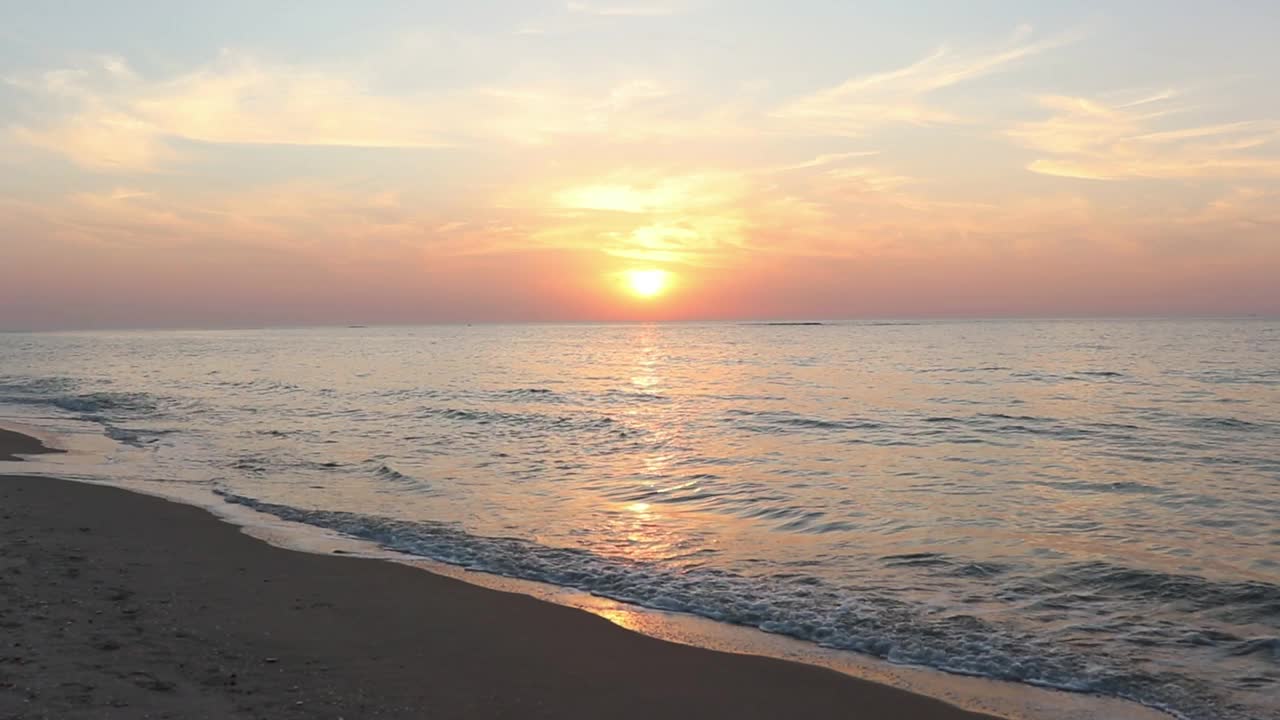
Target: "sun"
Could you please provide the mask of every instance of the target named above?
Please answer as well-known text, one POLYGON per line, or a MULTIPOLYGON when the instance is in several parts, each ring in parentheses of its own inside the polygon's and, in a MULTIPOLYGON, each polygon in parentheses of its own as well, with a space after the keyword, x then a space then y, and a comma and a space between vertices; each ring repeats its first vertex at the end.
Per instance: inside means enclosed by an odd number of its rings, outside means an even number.
POLYGON ((626 285, 630 292, 640 298, 653 298, 663 293, 669 287, 671 276, 667 271, 659 269, 633 269, 625 272, 624 277, 626 285))

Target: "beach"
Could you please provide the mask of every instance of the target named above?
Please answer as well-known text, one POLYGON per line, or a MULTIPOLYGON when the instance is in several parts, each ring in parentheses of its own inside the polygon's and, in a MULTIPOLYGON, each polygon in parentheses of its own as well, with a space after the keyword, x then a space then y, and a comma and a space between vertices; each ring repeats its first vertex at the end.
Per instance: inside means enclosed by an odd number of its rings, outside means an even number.
POLYGON ((1257 69, 1280 66, 1280 2, 1219 3, 1211 14, 1169 3, 1030 3, 630 0, 364 3, 10 3, 0 67, 7 177, 0 208, 0 593, 0 717, 936 718, 978 713, 1010 720, 1280 720, 1280 88, 1257 69))
MULTIPOLYGON (((902 717, 945 720, 985 717, 924 697, 803 664, 712 651, 650 639, 582 611, 485 588, 389 562, 286 551, 252 538, 200 509, 108 487, 38 477, 0 476, 0 627, 6 628, 0 658, 0 718, 655 718, 902 717)), ((0 456, 39 451, 38 440, 0 431, 0 456)))

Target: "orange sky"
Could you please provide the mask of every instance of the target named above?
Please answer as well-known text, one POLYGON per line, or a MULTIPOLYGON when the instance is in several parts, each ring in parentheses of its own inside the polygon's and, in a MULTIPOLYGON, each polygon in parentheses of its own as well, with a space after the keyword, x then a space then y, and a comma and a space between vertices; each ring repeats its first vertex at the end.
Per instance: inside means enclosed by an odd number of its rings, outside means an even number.
POLYGON ((816 3, 783 15, 773 3, 637 2, 629 3, 488 2, 428 12, 392 6, 309 3, 306 11, 233 3, 171 17, 124 8, 91 21, 34 7, 18 11, 0 54, 0 328, 207 326, 310 323, 914 316, 1280 313, 1280 93, 1264 71, 1280 62, 1263 28, 1277 26, 1269 6, 1240 6, 1205 20, 1143 2, 1118 10, 996 3, 980 16, 940 2, 928 12, 888 4, 843 8, 816 3), (664 293, 644 300, 627 291, 621 274, 634 269, 664 269, 671 281, 664 293))

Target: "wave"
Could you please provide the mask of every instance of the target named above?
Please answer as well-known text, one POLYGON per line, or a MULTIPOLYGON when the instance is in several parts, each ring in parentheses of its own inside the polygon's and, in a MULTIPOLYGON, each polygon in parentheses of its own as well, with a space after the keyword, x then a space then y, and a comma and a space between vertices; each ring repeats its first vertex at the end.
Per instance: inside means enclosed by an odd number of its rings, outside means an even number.
POLYGON ((381 480, 409 488, 418 492, 429 493, 433 490, 431 484, 421 479, 402 472, 383 461, 374 459, 367 462, 365 466, 370 466, 374 475, 381 480))
POLYGON ((873 430, 883 428, 882 424, 875 421, 857 418, 843 419, 830 419, 808 416, 789 411, 758 411, 738 409, 730 409, 728 421, 744 429, 760 432, 770 432, 788 428, 804 430, 873 430))
POLYGON ((985 366, 965 367, 941 367, 923 368, 915 369, 914 372, 922 374, 943 373, 962 373, 991 372, 1008 371, 1012 369, 1006 366, 992 365, 985 366))
POLYGON ((1010 565, 996 562, 982 562, 961 560, 942 553, 930 552, 918 552, 884 556, 880 558, 886 567, 938 570, 941 574, 957 577, 992 577, 1007 573, 1012 569, 1010 565))
POLYGON ((1227 370, 1211 369, 1209 370, 1171 370, 1166 373, 1172 376, 1182 377, 1213 385, 1250 385, 1273 386, 1280 385, 1280 370, 1271 369, 1253 370, 1227 370))
POLYGON ((657 392, 610 389, 601 394, 600 399, 607 403, 621 402, 626 403, 634 402, 647 403, 663 403, 670 402, 670 398, 657 392))
POLYGON ((634 437, 644 432, 643 428, 630 426, 607 415, 594 412, 577 412, 565 414, 551 414, 443 407, 428 407, 420 410, 417 415, 422 418, 433 418, 468 425, 501 427, 504 433, 520 436, 544 436, 548 434, 603 433, 592 437, 599 441, 609 441, 634 437))
POLYGON ((872 418, 857 417, 831 418, 805 415, 790 411, 732 409, 726 413, 725 422, 740 430, 756 433, 777 434, 802 433, 810 434, 825 433, 844 443, 888 446, 954 444, 987 444, 1009 446, 1025 442, 1024 436, 1067 442, 1090 440, 1127 444, 1135 440, 1134 431, 1142 428, 1122 423, 1077 422, 1053 418, 995 412, 960 416, 943 415, 923 416, 901 415, 872 418))
POLYGON ((1044 371, 1016 371, 1009 374, 1010 379, 1050 384, 1073 383, 1105 381, 1113 381, 1129 377, 1124 372, 1110 370, 1080 370, 1064 374, 1044 371))
POLYGON ((161 399, 151 394, 125 391, 99 390, 80 392, 82 383, 67 377, 33 378, 9 376, 0 378, 0 403, 55 407, 65 411, 82 415, 156 413, 164 404, 161 399))
POLYGON ((534 387, 528 388, 518 388, 499 392, 500 395, 519 399, 540 400, 555 400, 556 392, 548 388, 534 387))
POLYGON ((170 435, 177 431, 170 429, 150 429, 122 427, 100 421, 106 435, 116 441, 130 446, 142 448, 158 443, 163 436, 170 435))
POLYGON ((1261 582, 1219 582, 1193 575, 1180 575, 1125 567, 1105 562, 1074 563, 1038 579, 1036 593, 1089 592, 1100 598, 1123 599, 1127 605, 1175 603, 1187 610, 1230 621, 1234 624, 1249 623, 1280 625, 1280 586, 1261 582))
POLYGON ((16 392, 25 395, 45 396, 69 393, 79 386, 78 380, 63 376, 37 377, 13 376, 0 376, 0 391, 7 394, 16 392))
POLYGON ((1252 431, 1265 430, 1268 426, 1262 423, 1243 420, 1232 417, 1193 417, 1186 420, 1186 424, 1192 427, 1211 430, 1231 430, 1252 431))
POLYGON ((216 385, 226 388, 249 391, 253 393, 265 394, 302 392, 304 387, 291 383, 266 379, 253 379, 241 381, 233 380, 218 381, 216 385))
MULTIPOLYGON (((306 510, 221 491, 224 500, 284 519, 335 531, 397 551, 492 574, 559 585, 655 609, 690 613, 901 663, 1079 692, 1096 693, 1177 710, 1188 717, 1245 720, 1249 709, 1231 705, 1204 682, 1168 671, 1142 673, 1129 655, 1080 654, 1043 635, 1026 633, 968 614, 943 614, 874 589, 838 586, 815 576, 795 571, 755 576, 705 566, 672 570, 658 563, 602 555, 576 548, 552 547, 519 538, 473 536, 454 523, 410 521, 339 511, 306 510)), ((1280 588, 1251 584, 1216 584, 1201 578, 1169 576, 1099 564, 1066 568, 1058 578, 1048 577, 1020 589, 1044 598, 1058 593, 1057 582, 1086 582, 1086 588, 1138 593, 1147 601, 1166 601, 1189 594, 1202 604, 1236 607, 1252 603, 1254 613, 1270 614, 1280 599, 1280 588)), ((1010 570, 1007 566, 966 562, 938 554, 924 553, 885 557, 886 563, 952 574, 1002 575, 1010 570)), ((1274 653, 1273 639, 1201 636, 1202 641, 1224 645, 1223 652, 1274 653)), ((1176 628, 1185 637, 1197 628, 1176 628)))
POLYGON ((156 411, 158 406, 152 398, 144 394, 119 392, 93 392, 80 394, 62 394, 46 395, 21 393, 0 395, 0 403, 54 407, 73 413, 84 415, 94 415, 111 411, 125 411, 135 413, 156 411))
POLYGON ((118 442, 135 447, 144 447, 157 443, 161 437, 176 432, 171 429, 145 428, 134 426, 137 421, 148 422, 163 414, 164 401, 150 394, 120 391, 77 392, 81 383, 65 377, 27 378, 9 376, 0 378, 0 404, 57 409, 85 421, 99 425, 105 435, 118 442))

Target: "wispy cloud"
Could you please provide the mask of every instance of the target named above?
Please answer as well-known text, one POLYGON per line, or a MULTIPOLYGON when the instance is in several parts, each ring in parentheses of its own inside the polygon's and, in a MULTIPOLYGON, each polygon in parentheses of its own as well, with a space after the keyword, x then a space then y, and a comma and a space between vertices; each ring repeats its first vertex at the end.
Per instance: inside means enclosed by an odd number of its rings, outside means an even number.
POLYGON ((842 163, 848 159, 870 157, 878 155, 882 152, 878 150, 866 150, 837 153, 830 153, 819 155, 808 160, 767 169, 768 172, 783 172, 808 169, 827 166, 842 163))
MULTIPOLYGON (((341 68, 270 63, 241 52, 225 51, 211 62, 171 77, 146 77, 118 57, 101 58, 89 65, 6 80, 41 108, 8 128, 13 139, 61 154, 86 167, 101 170, 152 172, 202 150, 176 141, 209 145, 280 145, 428 149, 506 144, 544 146, 577 138, 591 138, 617 146, 658 140, 763 143, 816 134, 851 135, 898 123, 925 124, 962 121, 957 114, 936 102, 930 94, 1004 69, 1066 40, 1033 40, 1025 27, 998 47, 979 52, 953 52, 945 48, 920 61, 894 71, 858 76, 836 87, 783 103, 773 114, 763 114, 751 96, 699 97, 656 77, 620 72, 587 79, 546 72, 505 82, 441 88, 389 90, 361 64, 341 68)), ((656 12, 683 7, 669 4, 608 7, 656 12)), ((844 155, 833 152, 823 163, 844 155)))
POLYGON ((1053 114, 1044 120, 1019 124, 1007 133, 1015 141, 1042 154, 1027 166, 1036 173, 1084 179, 1113 180, 1132 178, 1167 178, 1280 176, 1280 121, 1238 121, 1200 125, 1179 125, 1175 122, 1185 113, 1176 92, 1166 91, 1127 101, 1109 103, 1080 97, 1044 96, 1039 103, 1053 114))
POLYGON ((107 170, 152 170, 179 156, 154 131, 151 126, 128 114, 108 111, 64 119, 43 127, 16 126, 9 129, 12 135, 18 141, 71 158, 79 164, 92 169, 107 170))
MULTIPOLYGON (((551 205, 560 209, 551 226, 538 234, 538 241, 551 244, 582 243, 613 256, 649 262, 703 265, 742 243, 747 224, 744 205, 750 188, 743 176, 721 172, 679 174, 650 170, 625 170, 584 182, 575 183, 554 192, 551 205)), ((533 198, 534 206, 544 204, 533 198)))
POLYGON ((1025 59, 1068 43, 1072 38, 1065 36, 1033 41, 1031 28, 1021 26, 1007 42, 998 47, 960 53, 944 45, 916 63, 890 71, 856 76, 838 85, 789 102, 774 113, 775 117, 796 123, 812 132, 835 135, 861 135, 877 127, 900 123, 926 125, 964 122, 965 118, 929 96, 934 92, 1009 69, 1025 59))
POLYGON ((546 85, 477 86, 445 91, 390 94, 375 92, 371 79, 330 69, 269 64, 240 53, 225 52, 214 62, 169 79, 139 77, 121 58, 107 58, 85 67, 7 79, 9 84, 46 108, 40 114, 8 128, 13 139, 62 154, 88 168, 139 171, 155 170, 180 158, 174 139, 209 144, 329 146, 373 148, 440 148, 493 143, 542 144, 560 137, 599 136, 624 141, 689 132, 715 132, 715 117, 682 119, 663 117, 669 90, 651 79, 631 78, 597 87, 561 87, 546 85))
POLYGON ((85 167, 152 171, 180 156, 169 141, 177 139, 207 143, 313 145, 364 147, 437 147, 447 144, 437 133, 437 125, 428 108, 366 92, 354 79, 337 74, 297 68, 265 66, 248 57, 225 52, 215 63, 171 79, 149 80, 136 75, 120 58, 106 58, 93 65, 9 82, 38 100, 57 101, 41 120, 27 122, 9 129, 19 140, 63 154, 85 167))
MULTIPOLYGON (((888 232, 896 223, 918 224, 920 211, 938 206, 904 191, 913 179, 865 164, 877 151, 855 151, 818 156, 805 161, 740 172, 710 171, 682 175, 660 170, 630 170, 568 185, 554 192, 551 203, 562 211, 549 220, 550 227, 536 237, 543 243, 583 243, 614 256, 638 260, 709 267, 738 263, 755 254, 800 253, 847 257, 865 252, 868 242, 890 244, 903 233, 901 227, 888 232)), ((530 205, 546 205, 534 198, 530 205)))

